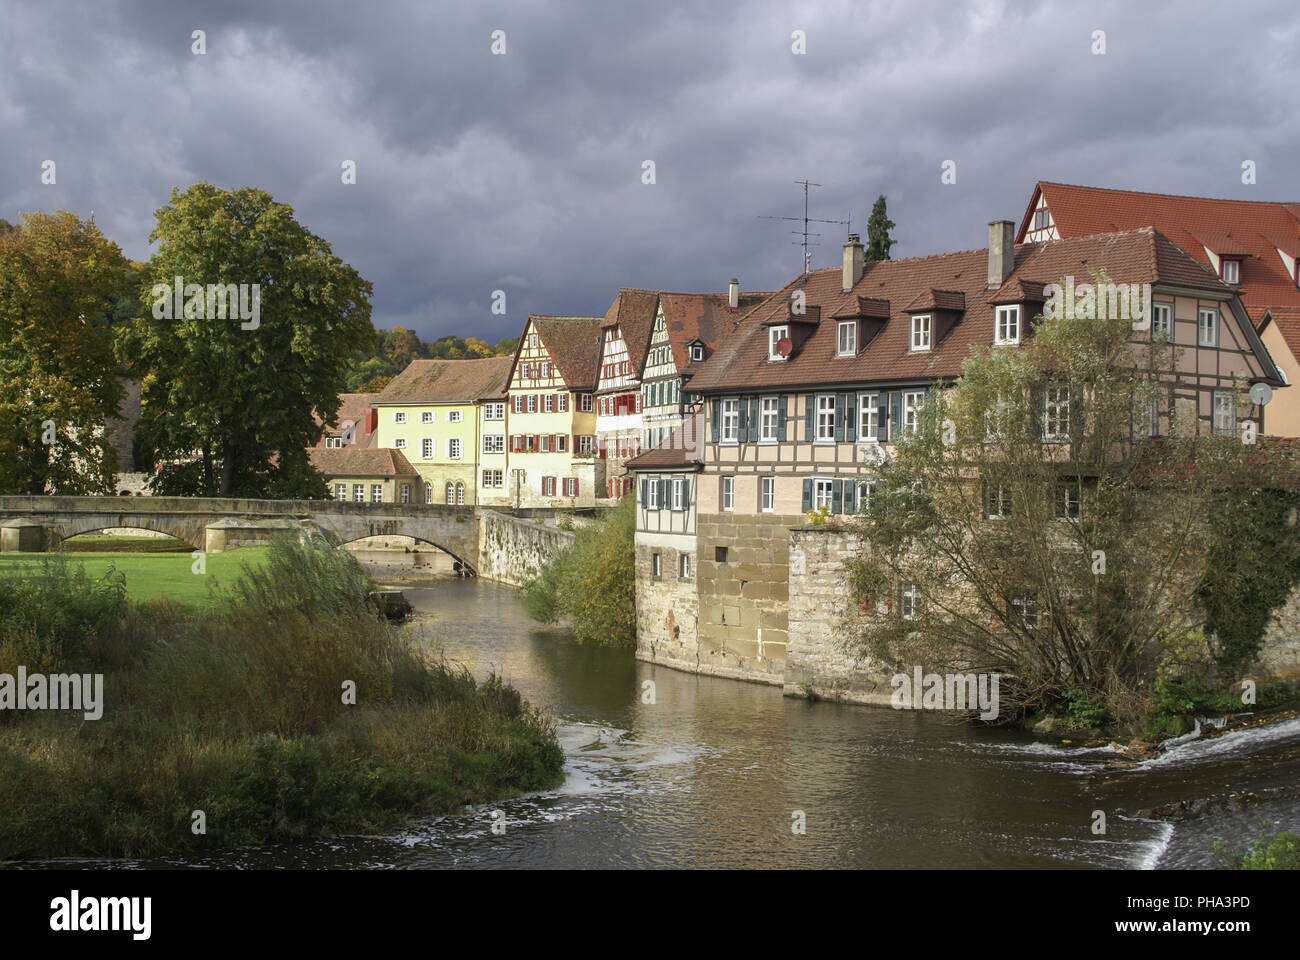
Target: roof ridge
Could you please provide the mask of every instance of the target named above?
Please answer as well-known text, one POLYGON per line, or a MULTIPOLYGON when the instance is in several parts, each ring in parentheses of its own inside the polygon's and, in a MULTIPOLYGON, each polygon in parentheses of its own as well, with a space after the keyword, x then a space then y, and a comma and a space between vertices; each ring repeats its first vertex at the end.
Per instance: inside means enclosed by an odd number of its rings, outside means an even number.
POLYGON ((1205 202, 1254 204, 1279 206, 1296 203, 1300 201, 1276 200, 1243 200, 1220 197, 1210 197, 1176 194, 1160 193, 1123 188, 1099 187, 1083 184, 1074 184, 1055 181, 1039 180, 1037 186, 1057 186, 1077 189, 1094 190, 1109 193, 1124 193, 1172 199, 1184 199, 1205 202))

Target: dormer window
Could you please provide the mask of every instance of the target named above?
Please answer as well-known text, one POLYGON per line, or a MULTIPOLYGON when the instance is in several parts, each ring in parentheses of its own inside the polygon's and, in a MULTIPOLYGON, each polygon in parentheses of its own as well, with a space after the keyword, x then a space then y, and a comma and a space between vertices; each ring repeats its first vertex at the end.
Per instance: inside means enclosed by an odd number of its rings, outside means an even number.
POLYGON ((911 326, 911 351, 928 351, 931 347, 931 315, 917 315, 912 317, 911 326))
POLYGON ((1018 344, 1020 339, 1019 319, 1020 309, 1019 305, 997 307, 994 344, 1007 345, 1018 344))
POLYGON ((1233 259, 1224 259, 1222 262, 1222 278, 1225 283, 1234 284, 1239 284, 1240 261, 1233 259))
POLYGON ((769 328, 769 341, 768 360, 780 360, 785 359, 778 351, 778 343, 783 339, 788 338, 788 326, 774 326, 769 328))
POLYGON ((837 356, 853 356, 856 352, 857 321, 847 321, 838 323, 837 334, 837 356))
POLYGON ((704 357, 704 349, 702 345, 696 344, 691 347, 691 360, 695 362, 703 361, 704 357))

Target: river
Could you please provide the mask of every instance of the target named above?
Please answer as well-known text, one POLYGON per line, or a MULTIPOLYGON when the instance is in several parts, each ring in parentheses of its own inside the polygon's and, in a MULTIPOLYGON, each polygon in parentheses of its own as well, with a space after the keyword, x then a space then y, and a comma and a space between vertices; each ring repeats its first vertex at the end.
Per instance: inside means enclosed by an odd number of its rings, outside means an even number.
MULTIPOLYGON (((563 630, 540 628, 528 618, 516 590, 483 581, 446 579, 403 588, 422 615, 412 628, 481 678, 494 669, 554 716, 567 758, 565 783, 552 791, 413 823, 390 837, 354 837, 220 853, 197 864, 212 867, 362 868, 626 868, 653 867, 758 868, 1193 868, 1214 866, 1213 841, 1246 847, 1263 819, 1287 829, 1300 830, 1300 800, 1283 800, 1176 824, 1135 819, 1136 810, 1170 801, 1300 782, 1300 721, 1185 745, 1130 770, 1101 770, 1112 753, 1040 743, 1021 733, 952 722, 941 715, 786 699, 777 688, 688 674, 639 662, 628 651, 580 646, 563 630), (1105 813, 1105 833, 1093 833, 1096 810, 1105 813), (645 681, 653 681, 653 703, 647 703, 645 681), (801 812, 805 831, 791 830, 801 812)), ((119 866, 179 866, 166 861, 135 862, 119 866)))

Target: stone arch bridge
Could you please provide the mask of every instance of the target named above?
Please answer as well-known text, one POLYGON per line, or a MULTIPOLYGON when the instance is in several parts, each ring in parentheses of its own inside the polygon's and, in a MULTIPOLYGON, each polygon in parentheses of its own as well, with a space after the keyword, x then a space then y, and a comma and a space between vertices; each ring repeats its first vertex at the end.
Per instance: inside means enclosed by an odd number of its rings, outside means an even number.
MULTIPOLYGON (((481 520, 479 508, 460 506, 346 502, 330 500, 272 500, 164 497, 0 496, 0 550, 53 550, 64 539, 109 528, 139 528, 171 535, 197 549, 215 553, 245 544, 264 543, 276 537, 321 535, 337 546, 372 536, 407 536, 439 548, 461 563, 465 572, 476 575, 481 567, 480 534, 481 520)), ((511 518, 482 510, 509 524, 511 518)))

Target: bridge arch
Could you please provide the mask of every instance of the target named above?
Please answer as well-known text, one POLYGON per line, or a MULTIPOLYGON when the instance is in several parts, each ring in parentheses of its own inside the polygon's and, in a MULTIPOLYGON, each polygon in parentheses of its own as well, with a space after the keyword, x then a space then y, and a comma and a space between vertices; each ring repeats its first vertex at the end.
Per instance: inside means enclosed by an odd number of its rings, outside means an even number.
POLYGON ((367 534, 346 540, 335 536, 327 538, 335 545, 340 548, 366 540, 378 538, 382 536, 402 536, 434 548, 450 557, 458 564, 466 575, 478 577, 477 562, 463 557, 439 543, 417 535, 403 531, 396 534, 380 535, 367 534))
POLYGON ((204 525, 194 523, 191 519, 167 515, 135 514, 124 516, 82 515, 72 514, 47 523, 46 529, 51 534, 49 547, 56 548, 64 541, 85 534, 96 533, 106 529, 127 528, 144 530, 166 534, 196 550, 204 550, 204 525))

